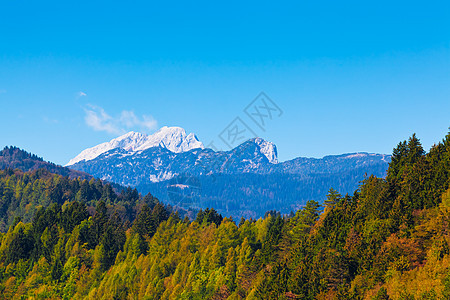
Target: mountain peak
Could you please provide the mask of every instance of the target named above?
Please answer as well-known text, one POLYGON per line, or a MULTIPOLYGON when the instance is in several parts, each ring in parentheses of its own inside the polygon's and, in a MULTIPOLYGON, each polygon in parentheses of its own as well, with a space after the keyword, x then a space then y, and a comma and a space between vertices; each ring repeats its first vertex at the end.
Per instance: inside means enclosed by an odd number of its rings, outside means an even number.
POLYGON ((83 161, 88 161, 93 159, 104 153, 113 149, 120 148, 130 152, 142 151, 154 147, 162 147, 176 153, 185 152, 197 148, 204 148, 203 144, 197 138, 193 133, 186 135, 186 131, 180 127, 172 127, 164 126, 153 134, 149 135, 132 131, 106 142, 84 150, 74 158, 70 160, 67 166, 83 161))
POLYGON ((260 152, 264 155, 266 156, 270 163, 275 164, 279 163, 278 162, 277 153, 277 149, 275 144, 271 142, 269 142, 261 138, 257 137, 250 140, 254 143, 260 148, 260 152))
POLYGON ((192 133, 186 136, 186 131, 180 127, 172 127, 164 126, 153 134, 148 136, 145 142, 136 149, 138 151, 145 150, 149 148, 159 146, 167 149, 173 152, 177 153, 184 152, 197 148, 204 148, 203 143, 198 140, 196 136, 192 133))

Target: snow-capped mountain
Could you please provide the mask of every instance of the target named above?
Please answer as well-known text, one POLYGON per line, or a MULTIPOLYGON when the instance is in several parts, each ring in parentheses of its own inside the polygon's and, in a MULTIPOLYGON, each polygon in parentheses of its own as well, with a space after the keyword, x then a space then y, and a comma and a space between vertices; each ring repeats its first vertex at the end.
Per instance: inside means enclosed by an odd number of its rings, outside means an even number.
POLYGON ((112 140, 84 150, 74 158, 69 161, 66 166, 70 166, 82 161, 88 161, 94 159, 100 155, 111 150, 119 148, 127 151, 131 155, 134 153, 154 147, 161 147, 175 153, 179 153, 198 148, 204 149, 203 145, 192 132, 188 136, 184 129, 179 127, 169 127, 165 126, 153 134, 149 135, 136 132, 130 132, 123 135, 112 140))

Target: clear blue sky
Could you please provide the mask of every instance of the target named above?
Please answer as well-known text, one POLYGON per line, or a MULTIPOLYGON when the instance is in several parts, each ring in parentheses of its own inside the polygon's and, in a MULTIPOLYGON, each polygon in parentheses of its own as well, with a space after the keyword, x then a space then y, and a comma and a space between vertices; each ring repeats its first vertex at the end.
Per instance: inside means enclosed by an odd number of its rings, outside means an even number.
POLYGON ((127 130, 148 131, 166 125, 176 125, 196 134, 205 144, 214 139, 237 115, 247 122, 243 109, 262 90, 277 103, 284 113, 267 125, 265 133, 255 128, 258 135, 275 143, 281 160, 302 156, 320 157, 325 155, 361 151, 389 153, 398 142, 415 132, 427 148, 444 137, 450 125, 450 6, 448 1, 346 1, 270 1, 204 1, 177 2, 171 1, 1 1, 0 6, 0 145, 16 145, 54 162, 63 164, 86 148, 108 140, 127 130))

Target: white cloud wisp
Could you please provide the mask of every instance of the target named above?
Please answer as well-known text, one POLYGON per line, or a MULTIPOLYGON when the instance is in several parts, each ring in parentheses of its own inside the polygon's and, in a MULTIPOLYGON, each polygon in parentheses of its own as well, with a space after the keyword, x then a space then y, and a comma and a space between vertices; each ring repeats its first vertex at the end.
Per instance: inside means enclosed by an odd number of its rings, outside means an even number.
POLYGON ((146 115, 138 116, 132 111, 126 110, 122 111, 118 117, 113 117, 107 113, 104 109, 98 106, 89 104, 84 108, 85 112, 85 124, 97 131, 104 131, 113 134, 122 134, 133 129, 139 131, 148 132, 157 128, 157 121, 152 116, 146 115))

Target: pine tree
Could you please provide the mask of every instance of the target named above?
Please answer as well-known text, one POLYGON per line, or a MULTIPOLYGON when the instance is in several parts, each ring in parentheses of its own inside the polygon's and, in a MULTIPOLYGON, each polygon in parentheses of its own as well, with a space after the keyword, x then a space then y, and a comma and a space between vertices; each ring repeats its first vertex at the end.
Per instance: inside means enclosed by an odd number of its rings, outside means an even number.
POLYGON ((333 209, 335 206, 340 200, 342 196, 336 190, 332 188, 330 188, 326 197, 326 199, 324 202, 326 211, 329 210, 333 209))

